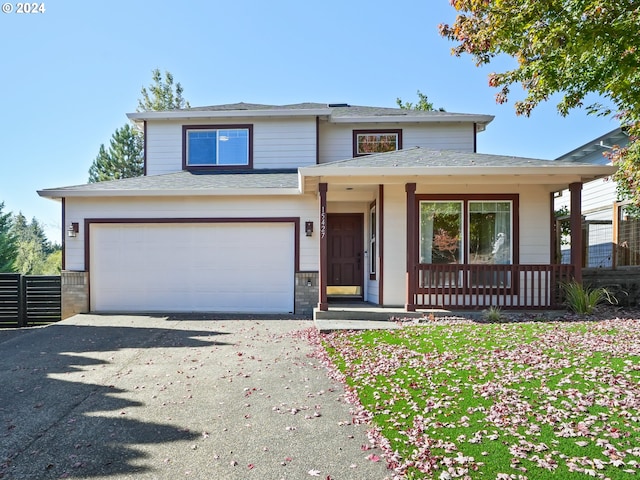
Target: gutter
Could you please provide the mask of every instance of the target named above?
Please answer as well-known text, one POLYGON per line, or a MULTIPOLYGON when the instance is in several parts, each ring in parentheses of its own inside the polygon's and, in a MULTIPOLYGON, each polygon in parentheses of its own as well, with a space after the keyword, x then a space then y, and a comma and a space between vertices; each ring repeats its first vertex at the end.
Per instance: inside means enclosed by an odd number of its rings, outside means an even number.
POLYGON ((131 121, 138 122, 149 120, 183 120, 196 119, 219 118, 242 118, 265 117, 305 117, 326 116, 330 114, 333 109, 325 108, 320 109, 304 109, 288 110, 278 109, 256 110, 228 110, 224 111, 194 110, 165 111, 159 112, 154 111, 129 113, 126 115, 131 121))
POLYGON ((58 199, 61 198, 80 198, 131 197, 135 198, 142 197, 179 197, 192 196, 196 197, 215 196, 270 196, 274 195, 285 196, 299 195, 302 193, 299 188, 248 188, 240 189, 236 188, 222 189, 202 189, 180 190, 153 189, 147 190, 114 190, 110 189, 100 190, 96 189, 88 190, 76 189, 78 190, 61 188, 63 189, 46 189, 37 191, 38 195, 44 198, 58 199))

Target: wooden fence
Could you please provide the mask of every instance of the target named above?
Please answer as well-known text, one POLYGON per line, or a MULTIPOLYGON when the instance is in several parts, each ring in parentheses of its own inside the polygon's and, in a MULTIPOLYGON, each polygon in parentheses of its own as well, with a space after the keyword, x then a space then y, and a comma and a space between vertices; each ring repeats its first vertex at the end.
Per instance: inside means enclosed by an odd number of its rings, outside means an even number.
POLYGON ((18 274, 0 274, 0 328, 7 327, 20 327, 38 325, 59 321, 61 317, 61 276, 41 276, 33 275, 25 276, 18 274))

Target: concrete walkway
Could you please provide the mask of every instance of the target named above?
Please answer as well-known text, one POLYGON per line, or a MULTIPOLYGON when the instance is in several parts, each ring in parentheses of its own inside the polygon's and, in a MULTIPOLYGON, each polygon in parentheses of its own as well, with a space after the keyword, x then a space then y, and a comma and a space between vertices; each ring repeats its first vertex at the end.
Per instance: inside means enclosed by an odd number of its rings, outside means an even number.
POLYGON ((112 316, 80 315, 47 327, 0 331, 0 478, 5 479, 203 479, 353 479, 385 479, 389 474, 383 461, 368 460, 370 454, 382 455, 378 450, 367 450, 366 426, 353 424, 349 405, 344 402, 342 386, 329 379, 325 367, 310 355, 313 348, 302 338, 291 333, 314 327, 311 320, 238 319, 173 316, 112 316))

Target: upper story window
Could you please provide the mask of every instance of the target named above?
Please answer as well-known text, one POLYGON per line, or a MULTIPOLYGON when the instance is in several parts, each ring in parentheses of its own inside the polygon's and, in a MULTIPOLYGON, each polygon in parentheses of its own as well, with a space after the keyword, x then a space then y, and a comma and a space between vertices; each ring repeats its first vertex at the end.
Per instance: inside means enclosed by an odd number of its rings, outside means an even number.
POLYGON ((195 126, 183 126, 183 168, 190 169, 218 167, 231 168, 247 168, 252 166, 252 125, 197 125, 195 126))
POLYGON ((383 130, 353 130, 353 157, 375 153, 391 152, 402 149, 402 130, 383 130))

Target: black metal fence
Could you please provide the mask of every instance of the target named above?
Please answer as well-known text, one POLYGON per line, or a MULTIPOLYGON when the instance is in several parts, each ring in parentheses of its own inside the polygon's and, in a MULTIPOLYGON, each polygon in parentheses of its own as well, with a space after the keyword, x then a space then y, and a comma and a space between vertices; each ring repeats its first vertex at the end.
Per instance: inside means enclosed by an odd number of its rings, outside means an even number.
POLYGON ((7 327, 20 327, 38 325, 59 321, 61 317, 61 276, 40 276, 32 275, 26 276, 18 274, 0 274, 0 328, 7 327))

